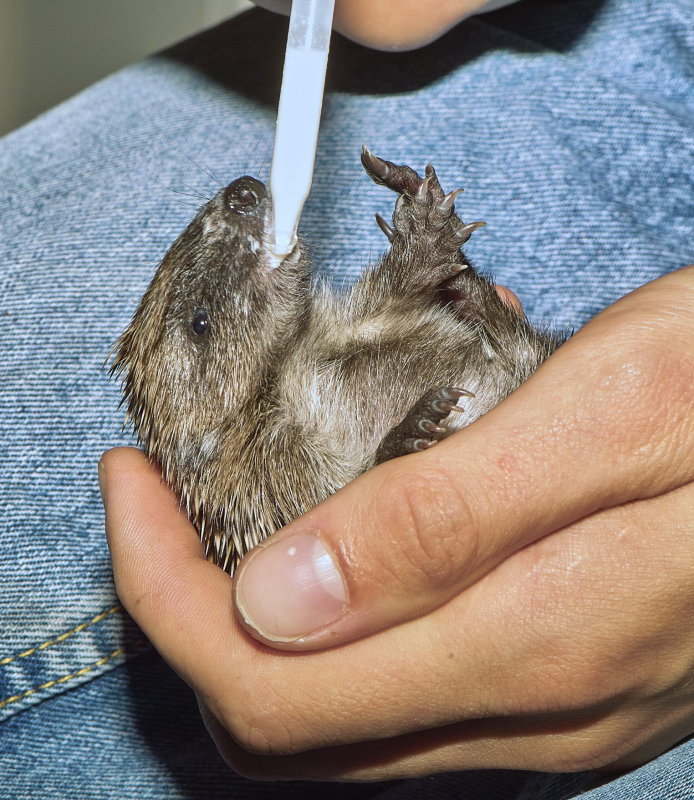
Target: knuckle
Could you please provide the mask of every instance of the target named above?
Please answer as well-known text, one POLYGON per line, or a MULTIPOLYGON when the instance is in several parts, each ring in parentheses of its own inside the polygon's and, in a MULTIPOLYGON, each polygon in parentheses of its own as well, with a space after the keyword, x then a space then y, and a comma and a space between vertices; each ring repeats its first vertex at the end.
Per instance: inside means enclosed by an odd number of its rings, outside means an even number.
POLYGON ((519 714, 560 715, 584 715, 592 709, 609 707, 621 699, 637 690, 638 677, 629 671, 630 658, 626 653, 608 652, 610 646, 581 629, 582 622, 575 628, 573 619, 569 619, 569 626, 560 619, 564 612, 558 607, 542 616, 542 646, 538 647, 537 630, 531 623, 533 634, 528 640, 528 644, 517 655, 533 679, 524 683, 523 690, 514 700, 513 708, 519 714))
POLYGON ((688 300, 682 312, 677 307, 681 300, 655 304, 648 314, 622 313, 603 345, 607 352, 606 363, 614 379, 626 395, 647 408, 661 410, 663 404, 683 394, 687 400, 691 401, 694 390, 690 379, 694 358, 690 345, 692 329, 691 304, 694 294, 688 300))
POLYGON ((630 322, 621 326, 615 335, 601 344, 601 351, 595 361, 596 379, 591 389, 592 395, 584 407, 592 424, 603 430, 605 441, 617 443, 623 456, 630 452, 641 457, 651 455, 674 442, 683 429, 691 427, 691 409, 694 402, 694 385, 691 380, 694 363, 692 356, 662 340, 654 341, 651 332, 644 332, 643 325, 630 322))
POLYGON ((599 362, 598 389, 598 399, 612 399, 615 395, 620 397, 621 402, 618 412, 623 418, 624 403, 635 411, 643 410, 646 417, 652 413, 652 406, 658 404, 661 394, 652 390, 658 385, 663 368, 662 355, 645 345, 642 339, 638 341, 630 330, 622 330, 614 342, 604 342, 609 349, 599 362))
POLYGON ((581 772, 599 769, 615 762, 633 749, 635 738, 632 731, 624 732, 609 730, 607 725, 597 723, 563 737, 553 750, 550 763, 546 767, 553 772, 581 772))
POLYGON ((573 646, 555 660, 554 665, 546 665, 540 674, 544 677, 537 685, 539 696, 536 701, 538 706, 546 711, 569 712, 583 713, 587 709, 609 705, 630 688, 621 663, 603 654, 598 658, 580 651, 578 646, 573 646))
POLYGON ((225 726, 234 740, 245 753, 257 756, 267 756, 288 755, 308 749, 314 745, 313 736, 304 714, 296 703, 274 687, 266 679, 255 691, 252 685, 246 687, 246 691, 242 697, 235 697, 233 710, 224 715, 225 726))
POLYGON ((278 718, 264 714, 253 718, 244 725, 241 735, 236 738, 241 747, 249 754, 261 756, 286 754, 294 751, 291 730, 278 718))
POLYGON ((560 704, 572 711, 581 712, 587 709, 611 704, 623 689, 620 677, 612 672, 606 660, 592 658, 588 659, 576 657, 571 667, 565 667, 564 682, 565 695, 563 701, 557 698, 560 704))
MULTIPOLYGON (((393 532, 391 536, 381 538, 370 553, 374 574, 388 574, 409 592, 420 590, 425 592, 433 587, 444 588, 457 584, 461 573, 477 558, 477 528, 472 509, 458 489, 455 481, 442 470, 433 466, 425 466, 417 471, 397 470, 381 487, 382 529, 393 532)), ((419 456, 420 466, 426 458, 419 456)))
POLYGON ((228 766, 239 776, 248 780, 257 781, 285 780, 288 776, 284 774, 278 774, 272 769, 273 765, 268 759, 241 752, 225 755, 225 760, 228 766))
POLYGON ((291 765, 294 757, 285 757, 274 755, 269 755, 265 752, 261 753, 251 752, 234 739, 233 743, 221 740, 216 741, 217 747, 222 757, 226 763, 235 773, 244 778, 257 781, 280 780, 285 780, 292 777, 291 765))
POLYGON ((265 711, 244 709, 236 712, 232 718, 227 722, 228 731, 236 742, 246 753, 259 756, 277 755, 290 753, 295 751, 295 743, 291 726, 284 722, 279 714, 273 715, 265 711))
POLYGON ((310 754, 305 757, 301 755, 295 756, 272 756, 256 755, 237 749, 232 752, 224 752, 223 756, 227 764, 238 775, 249 780, 264 782, 272 781, 305 780, 303 781, 334 780, 339 777, 331 767, 331 762, 323 758, 318 762, 310 754))

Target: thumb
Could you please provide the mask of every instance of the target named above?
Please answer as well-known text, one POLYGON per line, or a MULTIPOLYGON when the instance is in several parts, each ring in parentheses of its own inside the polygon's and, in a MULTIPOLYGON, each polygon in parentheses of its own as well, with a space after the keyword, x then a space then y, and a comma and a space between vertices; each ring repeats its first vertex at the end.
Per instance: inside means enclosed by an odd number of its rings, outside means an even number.
POLYGON ((288 649, 316 649, 338 644, 421 615, 441 605, 526 544, 598 510, 668 491, 691 479, 694 470, 691 441, 692 368, 690 309, 694 269, 664 277, 632 294, 598 316, 550 358, 528 382, 483 418, 426 452, 400 458, 373 469, 251 551, 241 563, 234 584, 238 617, 252 635, 272 646, 288 649))

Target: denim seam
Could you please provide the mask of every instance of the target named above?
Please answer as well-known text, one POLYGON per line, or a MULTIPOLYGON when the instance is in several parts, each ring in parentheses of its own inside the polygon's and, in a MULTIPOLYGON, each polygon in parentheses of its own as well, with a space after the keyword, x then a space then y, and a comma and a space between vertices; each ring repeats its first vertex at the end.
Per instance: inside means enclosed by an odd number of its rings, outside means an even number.
POLYGON ((42 643, 4 659, 4 669, 0 669, 0 723, 25 710, 57 695, 91 681, 105 672, 118 668, 123 662, 147 649, 148 644, 142 633, 114 597, 99 614, 91 613, 84 621, 51 637, 42 643))
MULTIPOLYGON (((72 636, 101 621, 112 614, 124 611, 121 605, 117 605, 97 615, 87 622, 82 623, 52 639, 18 654, 0 659, 0 666, 6 666, 18 659, 26 658, 46 649, 56 644, 60 644, 72 636)), ((1 701, 0 708, 2 708, 7 701, 1 701)))
MULTIPOLYGON (((105 664, 121 655, 125 654, 126 648, 122 647, 115 650, 110 654, 99 659, 91 665, 68 674, 58 679, 54 679, 44 683, 34 688, 12 696, 0 701, 0 710, 14 702, 20 701, 42 690, 45 690, 57 685, 64 684, 71 680, 82 676, 105 664)), ((135 641, 128 649, 135 649, 147 641, 143 638, 135 641)))

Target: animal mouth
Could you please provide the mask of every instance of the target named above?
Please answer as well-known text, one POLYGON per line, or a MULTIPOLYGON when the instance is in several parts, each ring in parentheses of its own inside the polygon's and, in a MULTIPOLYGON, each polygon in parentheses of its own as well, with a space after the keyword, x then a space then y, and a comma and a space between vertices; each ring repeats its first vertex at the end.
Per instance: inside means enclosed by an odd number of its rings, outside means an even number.
POLYGON ((301 253, 298 243, 292 248, 289 254, 283 257, 276 254, 273 246, 274 218, 273 209, 268 190, 264 183, 253 177, 246 175, 235 180, 221 191, 221 202, 225 210, 227 223, 231 223, 236 232, 238 244, 242 251, 250 251, 250 255, 257 267, 256 276, 263 275, 268 277, 283 265, 294 266, 299 260, 301 253))

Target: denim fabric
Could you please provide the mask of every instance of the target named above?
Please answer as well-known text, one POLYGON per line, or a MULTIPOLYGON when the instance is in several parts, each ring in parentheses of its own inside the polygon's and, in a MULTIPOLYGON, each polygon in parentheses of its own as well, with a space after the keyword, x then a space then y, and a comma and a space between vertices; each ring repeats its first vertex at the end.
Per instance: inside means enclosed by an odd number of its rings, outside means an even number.
MULTIPOLYGON (((152 654, 130 659, 148 646, 116 602, 104 539, 95 465, 102 450, 130 440, 121 430, 118 389, 101 369, 112 343, 125 326, 164 251, 194 213, 192 207, 216 190, 215 174, 224 182, 244 173, 268 176, 286 22, 258 10, 225 24, 163 54, 123 70, 0 141, 0 388, 1 469, 0 498, 0 767, 2 798, 210 798, 230 796, 232 779, 211 750, 188 694, 152 654)), ((689 0, 528 0, 463 24, 432 46, 410 54, 371 53, 335 36, 313 191, 301 222, 318 268, 339 282, 347 281, 385 248, 372 212, 389 213, 394 197, 365 178, 358 163, 362 141, 387 158, 420 167, 432 160, 446 188, 466 187, 459 206, 465 218, 489 222, 469 243, 469 256, 516 290, 533 319, 576 327, 628 290, 693 260, 694 156, 693 6, 689 0)), ((563 798, 584 790, 590 800, 692 798, 693 745, 686 744, 632 774, 590 791, 596 776, 451 775, 387 786, 329 789, 337 797, 369 797, 563 798)), ((291 787, 253 787, 241 781, 233 797, 292 796, 291 787)))

